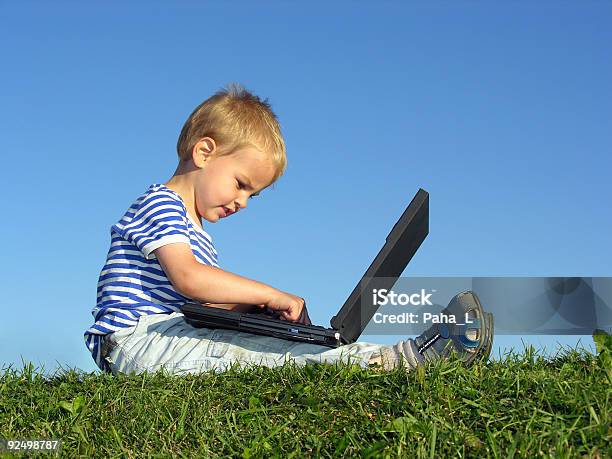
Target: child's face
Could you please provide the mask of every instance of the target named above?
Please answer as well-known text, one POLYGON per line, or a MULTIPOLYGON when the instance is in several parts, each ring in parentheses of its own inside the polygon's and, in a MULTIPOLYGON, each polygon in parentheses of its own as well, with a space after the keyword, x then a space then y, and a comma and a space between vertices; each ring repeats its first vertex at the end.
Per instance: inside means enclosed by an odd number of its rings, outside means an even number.
POLYGON ((247 147, 225 156, 210 155, 202 165, 196 177, 195 190, 195 202, 197 214, 211 223, 216 223, 220 219, 247 207, 247 203, 249 198, 271 184, 275 170, 272 162, 266 154, 253 147, 247 147))

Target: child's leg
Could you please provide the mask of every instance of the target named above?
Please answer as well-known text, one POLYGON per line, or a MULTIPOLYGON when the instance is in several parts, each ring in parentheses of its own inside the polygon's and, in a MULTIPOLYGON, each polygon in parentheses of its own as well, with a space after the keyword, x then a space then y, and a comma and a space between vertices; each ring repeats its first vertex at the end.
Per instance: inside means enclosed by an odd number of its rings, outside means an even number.
POLYGON ((446 315, 454 314, 460 323, 469 318, 469 325, 435 324, 414 340, 409 339, 390 346, 358 342, 336 348, 290 341, 272 337, 244 333, 231 330, 195 328, 188 324, 181 313, 145 316, 141 317, 133 332, 126 332, 113 342, 112 334, 107 359, 114 373, 141 373, 145 371, 153 372, 163 367, 173 374, 196 373, 212 370, 223 371, 233 363, 262 365, 272 367, 292 361, 300 365, 316 363, 352 362, 366 368, 369 364, 378 364, 386 370, 401 365, 409 369, 429 360, 448 357, 454 350, 467 365, 479 357, 487 358, 490 352, 493 335, 493 320, 491 314, 485 314, 476 295, 472 292, 464 292, 454 297, 444 311, 446 315))
POLYGON ((272 337, 221 329, 194 328, 185 321, 182 313, 142 316, 132 333, 120 335, 119 339, 115 340, 111 337, 107 359, 113 373, 132 373, 155 372, 163 367, 171 374, 195 374, 210 370, 223 371, 235 362, 244 365, 259 365, 274 367, 292 361, 299 365, 324 362, 329 363, 339 362, 354 363, 367 368, 372 354, 379 353, 382 345, 367 343, 354 343, 336 348, 290 341, 272 337))

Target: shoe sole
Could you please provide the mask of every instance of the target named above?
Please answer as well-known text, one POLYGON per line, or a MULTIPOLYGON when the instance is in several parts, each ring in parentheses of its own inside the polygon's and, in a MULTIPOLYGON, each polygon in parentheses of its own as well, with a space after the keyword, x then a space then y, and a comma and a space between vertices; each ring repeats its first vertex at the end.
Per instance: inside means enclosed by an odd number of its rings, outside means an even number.
POLYGON ((491 352, 494 335, 494 318, 492 313, 485 313, 486 328, 485 337, 485 341, 483 346, 481 350, 481 358, 486 361, 489 357, 491 352))
POLYGON ((458 296, 469 295, 472 297, 477 307, 476 309, 480 316, 480 320, 484 323, 484 327, 481 327, 482 334, 478 337, 483 339, 482 344, 478 346, 477 350, 466 358, 464 362, 466 365, 470 365, 475 361, 479 359, 488 359, 491 351, 494 332, 494 323, 493 314, 485 312, 478 296, 472 291, 466 291, 459 294, 458 296))

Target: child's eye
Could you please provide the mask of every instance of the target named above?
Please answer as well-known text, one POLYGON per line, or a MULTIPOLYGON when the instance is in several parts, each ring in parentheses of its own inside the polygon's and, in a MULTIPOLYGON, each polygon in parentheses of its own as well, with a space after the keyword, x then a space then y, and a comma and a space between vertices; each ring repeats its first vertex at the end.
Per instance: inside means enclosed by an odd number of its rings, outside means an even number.
MULTIPOLYGON (((238 179, 237 181, 238 189, 241 189, 245 187, 245 185, 241 182, 238 179)), ((255 193, 250 196, 249 195, 249 199, 251 199, 255 197, 259 196, 259 193, 255 193)))

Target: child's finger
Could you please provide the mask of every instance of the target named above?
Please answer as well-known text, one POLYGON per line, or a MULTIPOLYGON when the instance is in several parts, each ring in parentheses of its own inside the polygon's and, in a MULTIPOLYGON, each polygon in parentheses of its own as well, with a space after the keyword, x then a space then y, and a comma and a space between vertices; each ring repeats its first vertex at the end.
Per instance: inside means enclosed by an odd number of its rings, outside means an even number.
POLYGON ((291 321, 291 311, 289 310, 283 310, 281 314, 285 319, 286 320, 291 321))
POLYGON ((288 321, 294 322, 296 321, 298 317, 296 317, 295 311, 289 310, 288 309, 285 313, 285 316, 288 321))

